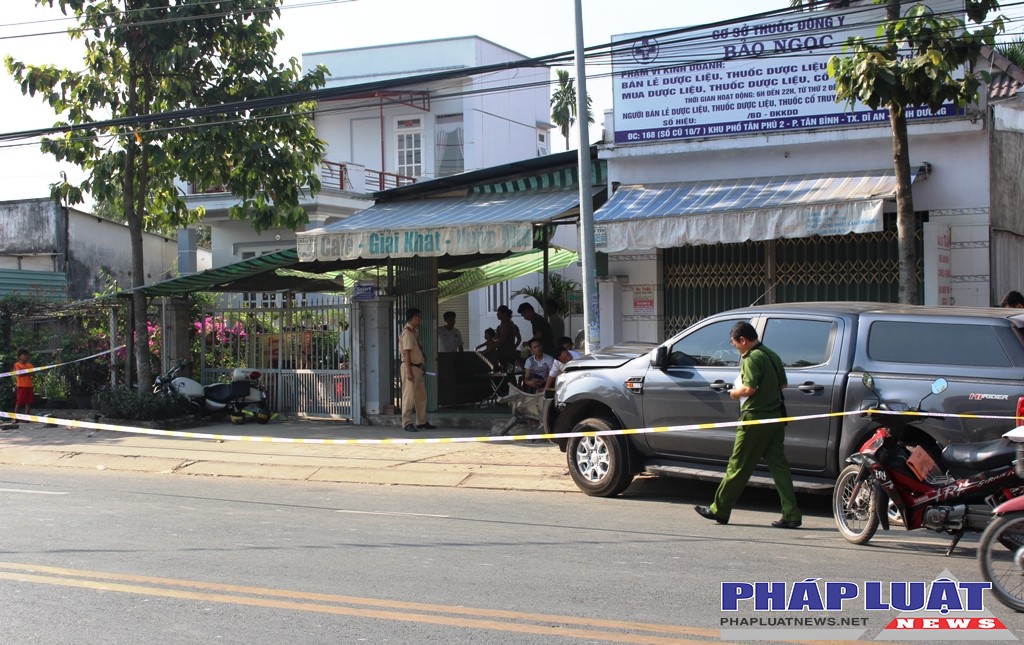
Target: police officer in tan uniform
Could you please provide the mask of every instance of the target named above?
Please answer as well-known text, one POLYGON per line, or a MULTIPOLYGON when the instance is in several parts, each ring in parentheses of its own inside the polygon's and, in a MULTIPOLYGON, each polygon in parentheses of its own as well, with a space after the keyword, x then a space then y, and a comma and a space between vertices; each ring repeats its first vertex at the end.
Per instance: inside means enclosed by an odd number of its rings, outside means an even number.
POLYGON ((402 422, 404 430, 408 432, 417 432, 417 429, 433 429, 437 427, 427 422, 427 397, 425 383, 425 358, 420 341, 418 329, 422 321, 421 311, 416 308, 409 308, 406 313, 406 323, 399 339, 399 346, 402 358, 401 368, 402 388, 402 422), (414 410, 416 423, 414 423, 414 410))

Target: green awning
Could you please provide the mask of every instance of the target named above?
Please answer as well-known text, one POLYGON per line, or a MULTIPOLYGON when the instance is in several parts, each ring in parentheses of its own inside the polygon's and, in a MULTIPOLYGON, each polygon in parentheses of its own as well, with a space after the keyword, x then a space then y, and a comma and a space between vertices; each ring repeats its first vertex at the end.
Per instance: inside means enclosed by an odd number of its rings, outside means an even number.
MULTIPOLYGON (((525 275, 542 271, 544 263, 543 251, 537 250, 515 255, 474 268, 457 271, 458 277, 439 280, 439 302, 482 288, 525 275)), ((382 266, 364 270, 339 270, 320 273, 312 273, 290 269, 278 269, 276 273, 282 276, 322 283, 324 292, 337 291, 350 292, 356 283, 363 280, 369 281, 386 279, 386 271, 382 266)), ((559 248, 552 248, 549 252, 549 269, 555 270, 564 268, 579 260, 575 252, 559 248)))
MULTIPOLYGON (((544 251, 531 251, 489 263, 477 268, 464 271, 457 278, 440 282, 438 300, 440 302, 472 291, 525 275, 542 271, 544 264, 544 251)), ((548 269, 562 269, 576 262, 578 257, 576 252, 558 248, 551 248, 548 254, 548 269)))
MULTIPOLYGON (((345 268, 324 271, 324 263, 299 263, 295 247, 217 268, 152 284, 140 289, 148 296, 178 296, 201 291, 223 292, 276 291, 287 290, 330 293, 348 291, 359 280, 374 279, 375 273, 385 271, 381 266, 366 266, 363 260, 339 263, 345 268)), ((446 256, 438 263, 441 276, 439 287, 441 300, 543 269, 543 251, 535 250, 487 262, 487 256, 446 256), (447 272, 457 273, 457 277, 445 280, 442 276, 447 272)), ((563 269, 577 260, 577 253, 553 247, 549 252, 549 269, 563 269)))
POLYGON ((248 279, 258 276, 268 277, 275 276, 274 271, 279 268, 292 266, 298 263, 297 251, 292 248, 244 260, 225 266, 160 282, 142 287, 142 291, 148 296, 172 296, 201 291, 221 291, 225 287, 239 291, 274 291, 268 280, 266 289, 237 289, 229 287, 242 279, 248 279))

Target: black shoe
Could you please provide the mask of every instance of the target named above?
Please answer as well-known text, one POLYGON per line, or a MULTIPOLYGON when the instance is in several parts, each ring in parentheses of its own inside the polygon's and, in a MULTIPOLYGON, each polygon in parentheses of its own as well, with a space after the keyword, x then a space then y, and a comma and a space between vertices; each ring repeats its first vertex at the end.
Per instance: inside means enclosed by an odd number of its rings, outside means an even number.
POLYGON ((774 522, 770 525, 775 528, 790 529, 794 529, 799 528, 802 524, 802 520, 789 520, 781 519, 774 522))
POLYGON ((707 519, 715 520, 720 524, 728 524, 728 519, 722 519, 711 511, 709 507, 705 506, 695 505, 693 508, 698 514, 707 519))
POLYGON ((409 424, 403 427, 406 432, 413 432, 413 433, 417 432, 417 430, 416 426, 412 424, 409 424))
POLYGON ((432 430, 437 428, 438 427, 428 422, 427 423, 421 424, 417 426, 416 427, 420 429, 432 430))

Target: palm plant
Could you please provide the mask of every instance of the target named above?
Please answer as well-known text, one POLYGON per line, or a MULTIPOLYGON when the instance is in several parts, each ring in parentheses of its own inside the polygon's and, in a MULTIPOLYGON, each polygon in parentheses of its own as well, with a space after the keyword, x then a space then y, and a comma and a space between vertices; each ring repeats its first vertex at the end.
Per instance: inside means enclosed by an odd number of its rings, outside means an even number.
POLYGON ((1011 61, 1016 67, 1024 68, 1024 40, 1019 39, 1010 41, 997 46, 997 51, 1011 61))
MULTIPOLYGON (((549 277, 549 287, 547 297, 555 300, 558 304, 558 314, 564 318, 570 311, 570 295, 580 289, 580 284, 553 272, 549 277)), ((511 293, 512 297, 526 296, 534 298, 539 306, 536 310, 541 313, 545 299, 545 295, 543 287, 524 287, 511 293)))
MULTIPOLYGON (((566 142, 566 150, 569 150, 569 133, 571 126, 575 123, 578 114, 577 105, 577 94, 574 80, 569 75, 568 71, 560 69, 556 71, 558 78, 558 87, 552 96, 550 102, 552 110, 551 115, 552 121, 559 129, 566 142)), ((595 123, 591 108, 591 97, 587 95, 587 124, 595 123)))

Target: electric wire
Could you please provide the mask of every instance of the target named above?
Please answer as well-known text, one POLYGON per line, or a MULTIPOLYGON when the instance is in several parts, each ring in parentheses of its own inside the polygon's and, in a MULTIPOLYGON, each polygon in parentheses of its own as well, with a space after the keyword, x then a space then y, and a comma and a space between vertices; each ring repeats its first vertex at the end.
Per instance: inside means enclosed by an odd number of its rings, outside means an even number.
MULTIPOLYGON (((38 145, 38 142, 12 143, 19 140, 82 130, 101 130, 128 126, 122 135, 218 125, 251 119, 278 118, 285 115, 261 115, 258 111, 282 108, 304 102, 349 99, 372 88, 378 91, 397 88, 405 88, 418 83, 492 73, 522 67, 567 65, 573 61, 573 52, 559 52, 507 65, 466 68, 452 72, 408 77, 385 82, 323 89, 300 94, 283 95, 149 115, 19 132, 0 134, 0 148, 38 145), (243 112, 237 117, 208 122, 195 122, 153 127, 160 122, 229 114, 243 112), (146 125, 152 126, 142 130, 136 127, 146 125)), ((615 64, 616 60, 632 50, 632 43, 645 38, 665 38, 665 42, 658 45, 671 52, 656 69, 721 61, 723 57, 709 54, 719 45, 707 45, 707 35, 716 28, 729 27, 759 20, 790 16, 813 19, 815 14, 791 9, 781 9, 694 26, 648 33, 588 47, 584 56, 592 67, 606 68, 615 64)), ((543 85, 555 85, 557 81, 547 81, 469 90, 448 94, 437 94, 436 98, 449 98, 494 92, 510 92, 543 85)), ((317 108, 315 114, 345 110, 360 110, 379 106, 378 102, 317 108)), ((856 8, 842 13, 849 16, 861 11, 879 11, 876 6, 856 8)), ((805 36, 817 33, 833 33, 833 29, 823 27, 819 30, 801 30, 805 36)), ((587 75, 588 79, 615 76, 614 70, 587 75)), ((788 54, 786 59, 820 55, 813 52, 788 54)), ((320 0, 309 4, 332 4, 343 0, 320 0)), ((1023 1, 1003 6, 1024 5, 1023 1)), ((752 65, 756 57, 750 57, 752 65)), ((91 139, 93 134, 82 138, 91 139)))

